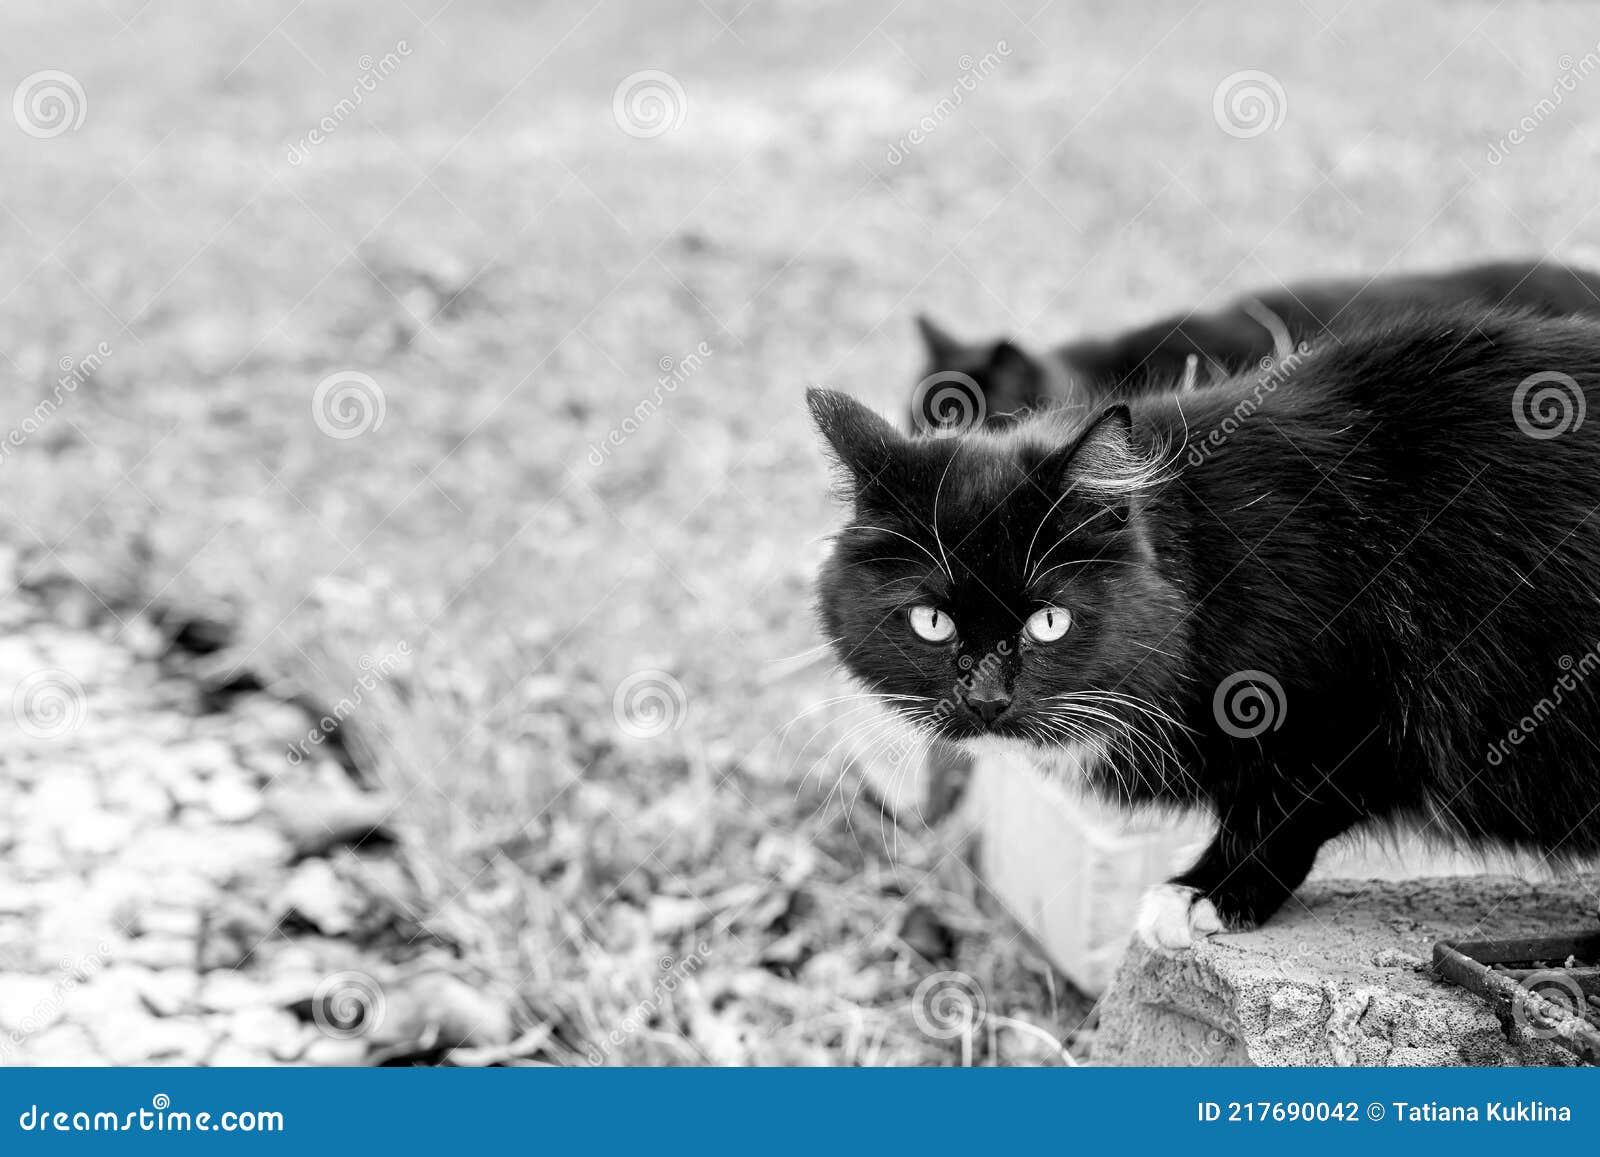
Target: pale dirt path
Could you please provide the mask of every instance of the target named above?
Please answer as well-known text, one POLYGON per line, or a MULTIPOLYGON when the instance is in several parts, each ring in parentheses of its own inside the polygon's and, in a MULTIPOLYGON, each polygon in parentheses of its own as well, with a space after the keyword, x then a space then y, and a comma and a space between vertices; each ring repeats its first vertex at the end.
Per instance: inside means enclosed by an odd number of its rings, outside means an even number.
POLYGON ((40 603, 16 595, 0 613, 0 1064, 358 1064, 411 1056, 437 1060, 452 1042, 491 1048, 508 1042, 512 1026, 504 1004, 486 1002, 456 953, 421 929, 426 915, 393 844, 361 835, 388 812, 384 800, 358 791, 343 767, 328 757, 290 763, 285 753, 315 726, 306 711, 260 692, 237 696, 222 713, 202 713, 199 682, 153 660, 162 646, 153 629, 73 628, 52 621, 40 603))

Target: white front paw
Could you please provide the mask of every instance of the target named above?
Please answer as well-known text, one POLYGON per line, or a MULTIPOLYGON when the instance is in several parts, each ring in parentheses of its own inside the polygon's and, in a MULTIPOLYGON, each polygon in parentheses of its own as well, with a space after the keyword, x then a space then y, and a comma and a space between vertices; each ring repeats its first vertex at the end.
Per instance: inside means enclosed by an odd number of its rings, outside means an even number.
POLYGON ((1176 952, 1192 947, 1195 941, 1222 930, 1222 924, 1214 904, 1196 889, 1175 884, 1160 884, 1147 889, 1141 901, 1136 924, 1136 935, 1147 946, 1164 951, 1176 952))

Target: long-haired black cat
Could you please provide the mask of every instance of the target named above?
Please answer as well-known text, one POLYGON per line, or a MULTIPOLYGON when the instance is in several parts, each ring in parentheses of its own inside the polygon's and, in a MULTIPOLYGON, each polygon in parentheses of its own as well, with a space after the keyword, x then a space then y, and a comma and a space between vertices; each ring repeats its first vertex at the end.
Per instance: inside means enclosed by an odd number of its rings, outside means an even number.
POLYGON ((1104 339, 1078 338, 1039 357, 1010 339, 963 343, 924 316, 917 319, 927 362, 910 404, 911 429, 922 432, 948 419, 977 415, 977 401, 957 396, 940 376, 959 375, 981 392, 984 418, 999 425, 1012 415, 1064 403, 1091 404, 1168 390, 1186 382, 1200 386, 1250 370, 1268 357, 1280 360, 1301 343, 1342 337, 1359 317, 1374 310, 1426 305, 1473 305, 1483 308, 1518 307, 1549 316, 1586 315, 1600 318, 1600 275, 1551 262, 1501 261, 1430 273, 1392 275, 1378 278, 1303 282, 1250 294, 1215 312, 1176 314, 1104 339))
POLYGON ((854 513, 819 581, 820 618, 843 666, 905 716, 954 741, 997 737, 1077 751, 1087 784, 1115 801, 1209 808, 1218 832, 1197 863, 1150 896, 1140 926, 1150 943, 1180 949, 1197 935, 1265 920, 1293 894, 1323 843, 1360 826, 1405 821, 1470 846, 1502 845, 1578 860, 1600 854, 1600 682, 1582 682, 1600 654, 1600 422, 1584 421, 1586 394, 1600 388, 1600 323, 1462 308, 1430 308, 1375 318, 1304 356, 1286 384, 1239 376, 1205 390, 1135 398, 1084 420, 1047 413, 1008 429, 913 439, 844 394, 812 390, 808 404, 845 477, 854 513), (1565 679, 1573 684, 1553 712, 1535 711, 1565 679))

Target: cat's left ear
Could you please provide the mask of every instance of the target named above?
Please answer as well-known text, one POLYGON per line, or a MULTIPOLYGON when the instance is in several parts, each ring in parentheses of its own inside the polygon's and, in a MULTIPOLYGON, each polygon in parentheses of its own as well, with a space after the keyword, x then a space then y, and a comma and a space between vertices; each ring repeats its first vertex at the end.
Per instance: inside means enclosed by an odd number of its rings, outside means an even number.
POLYGON ((1056 486, 1066 485, 1076 490, 1110 499, 1127 499, 1154 479, 1153 461, 1137 449, 1134 443, 1131 411, 1126 404, 1120 403, 1106 409, 1090 423, 1075 441, 1048 454, 1038 468, 1040 476, 1056 486))
POLYGON ((926 314, 918 314, 915 319, 917 327, 930 361, 937 365, 944 365, 953 361, 963 350, 962 344, 939 326, 926 314))
POLYGON ((891 424, 865 405, 840 392, 815 388, 807 390, 807 403, 814 421, 839 464, 847 470, 861 487, 876 478, 895 457, 904 444, 904 438, 891 424))

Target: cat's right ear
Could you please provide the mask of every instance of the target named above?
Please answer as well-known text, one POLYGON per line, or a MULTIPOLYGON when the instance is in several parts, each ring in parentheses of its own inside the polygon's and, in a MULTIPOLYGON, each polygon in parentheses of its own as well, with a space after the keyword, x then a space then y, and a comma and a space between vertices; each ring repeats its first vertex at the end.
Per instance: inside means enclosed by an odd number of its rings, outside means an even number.
POLYGON ((808 407, 819 431, 829 446, 835 459, 855 480, 859 488, 878 476, 893 459, 904 444, 904 438, 893 426, 865 405, 840 392, 811 387, 806 394, 808 407))
POLYGON ((930 361, 936 365, 950 362, 963 348, 962 344, 954 337, 942 329, 925 314, 919 314, 916 318, 916 324, 930 361))

